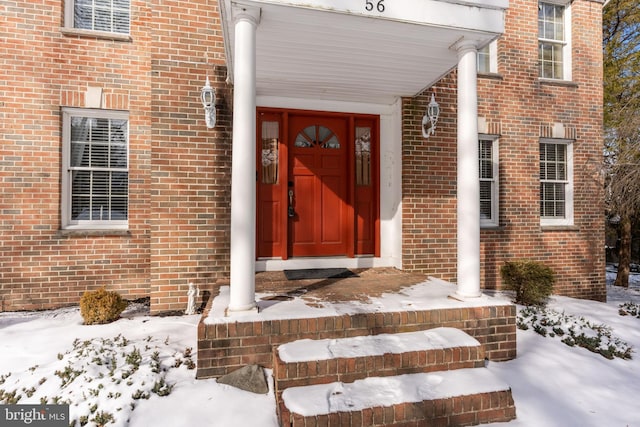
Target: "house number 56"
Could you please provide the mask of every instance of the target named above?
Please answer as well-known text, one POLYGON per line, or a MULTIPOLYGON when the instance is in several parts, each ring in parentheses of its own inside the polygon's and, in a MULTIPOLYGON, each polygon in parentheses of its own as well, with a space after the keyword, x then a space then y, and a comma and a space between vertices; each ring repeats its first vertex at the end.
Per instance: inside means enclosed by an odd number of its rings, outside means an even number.
POLYGON ((385 9, 384 0, 379 0, 375 3, 369 0, 365 0, 365 9, 368 11, 373 11, 374 7, 378 10, 377 11, 381 13, 385 11, 385 9))

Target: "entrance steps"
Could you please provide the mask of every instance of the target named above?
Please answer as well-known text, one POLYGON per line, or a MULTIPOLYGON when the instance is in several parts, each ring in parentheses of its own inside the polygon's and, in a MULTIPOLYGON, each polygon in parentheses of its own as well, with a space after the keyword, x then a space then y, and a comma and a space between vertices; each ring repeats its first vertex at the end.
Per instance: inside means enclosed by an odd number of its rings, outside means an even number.
POLYGON ((280 419, 282 426, 400 426, 417 425, 454 426, 476 425, 481 423, 509 421, 515 417, 515 408, 509 386, 498 380, 485 368, 483 347, 476 339, 457 329, 442 327, 423 331, 316 340, 304 339, 281 345, 274 349, 274 381, 280 419))

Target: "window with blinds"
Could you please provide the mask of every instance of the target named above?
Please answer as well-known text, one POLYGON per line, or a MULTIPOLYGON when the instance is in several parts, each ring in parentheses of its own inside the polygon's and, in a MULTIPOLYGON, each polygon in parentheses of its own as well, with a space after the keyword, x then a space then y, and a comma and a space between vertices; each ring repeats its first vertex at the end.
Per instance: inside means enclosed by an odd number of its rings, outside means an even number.
POLYGON ((554 218, 559 217, 564 218, 565 214, 565 186, 567 182, 566 149, 565 145, 542 143, 540 147, 540 202, 541 216, 554 218))
POLYGON ((482 226, 499 226, 498 215, 498 160, 497 139, 492 139, 488 138, 479 140, 479 163, 480 197, 480 220, 482 226))
POLYGON ((126 34, 130 34, 130 0, 70 0, 67 3, 67 17, 72 23, 68 22, 67 26, 79 29, 86 30, 107 32, 111 33, 126 34))
POLYGON ((567 225, 571 223, 572 219, 572 215, 571 144, 563 143, 542 142, 540 145, 540 214, 543 225, 549 225, 560 224, 567 225))
POLYGON ((63 228, 82 227, 126 227, 128 218, 128 112, 98 110, 64 109, 63 114, 63 228))

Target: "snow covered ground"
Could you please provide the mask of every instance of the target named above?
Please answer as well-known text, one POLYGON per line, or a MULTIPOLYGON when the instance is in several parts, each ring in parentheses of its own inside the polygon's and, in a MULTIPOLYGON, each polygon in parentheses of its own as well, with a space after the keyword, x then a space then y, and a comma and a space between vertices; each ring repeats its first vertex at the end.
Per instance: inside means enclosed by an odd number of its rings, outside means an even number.
MULTIPOLYGON (((20 397, 19 403, 71 402, 71 418, 95 426, 94 420, 113 420, 108 426, 244 426, 277 427, 273 393, 256 395, 219 384, 214 380, 195 380, 196 327, 200 316, 152 317, 145 314, 144 307, 132 306, 123 314, 123 318, 109 325, 84 326, 78 309, 72 308, 40 312, 0 313, 0 402, 7 403, 20 397)), ((629 290, 608 286, 607 304, 554 296, 548 308, 594 324, 609 325, 612 334, 636 349, 631 360, 609 359, 580 347, 564 345, 558 337, 544 337, 531 328, 517 331, 518 357, 513 361, 489 364, 487 368, 512 387, 518 418, 510 423, 491 425, 515 427, 532 426, 559 427, 576 426, 613 427, 640 426, 640 320, 634 315, 620 316, 619 305, 625 303, 640 303, 640 275, 633 275, 629 290)), ((615 276, 608 272, 609 282, 615 276)))

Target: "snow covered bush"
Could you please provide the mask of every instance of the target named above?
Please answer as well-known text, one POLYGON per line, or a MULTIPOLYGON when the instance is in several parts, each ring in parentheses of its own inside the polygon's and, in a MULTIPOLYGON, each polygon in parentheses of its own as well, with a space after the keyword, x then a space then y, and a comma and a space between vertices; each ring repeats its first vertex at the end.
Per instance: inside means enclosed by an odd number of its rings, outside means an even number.
POLYGON ((80 299, 80 312, 84 320, 84 323, 88 325, 95 324, 103 324, 112 322, 118 319, 127 306, 127 302, 116 292, 111 291, 107 291, 103 288, 95 291, 86 291, 80 299))
POLYGON ((547 266, 539 262, 530 260, 517 260, 506 262, 502 267, 500 273, 506 289, 516 291, 515 303, 528 306, 540 306, 545 305, 547 300, 552 292, 555 279, 553 270, 547 266))
POLYGON ((582 317, 578 318, 574 316, 552 310, 539 307, 527 307, 519 311, 517 318, 517 327, 522 330, 528 330, 530 327, 541 336, 560 339, 565 345, 583 347, 608 359, 616 357, 624 359, 632 359, 633 348, 627 343, 614 335, 612 330, 609 326, 601 324, 595 324, 582 317))
POLYGON ((619 313, 621 316, 625 316, 629 315, 635 317, 640 318, 640 304, 635 303, 631 302, 627 302, 629 303, 624 303, 619 305, 620 309, 619 308, 619 313))
POLYGON ((194 355, 191 347, 185 349, 171 342, 168 337, 164 340, 148 336, 143 339, 130 340, 121 334, 112 338, 75 339, 72 349, 52 356, 47 363, 29 368, 27 372, 14 372, 0 375, 0 404, 70 404, 70 427, 126 426, 131 415, 141 401, 170 395, 173 389, 177 371, 187 371, 195 368, 194 355))

